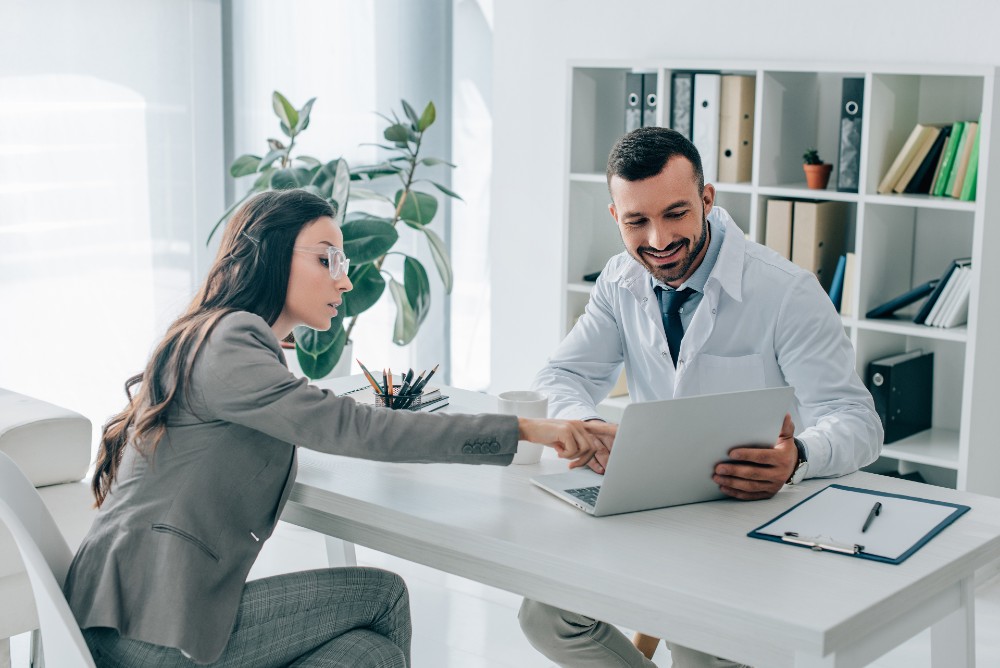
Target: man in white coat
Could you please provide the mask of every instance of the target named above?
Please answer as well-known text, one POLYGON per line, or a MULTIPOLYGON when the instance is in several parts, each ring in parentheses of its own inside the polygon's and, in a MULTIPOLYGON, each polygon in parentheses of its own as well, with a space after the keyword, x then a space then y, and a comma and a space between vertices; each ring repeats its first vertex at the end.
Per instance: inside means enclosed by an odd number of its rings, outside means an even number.
MULTIPOLYGON (((607 173, 612 215, 618 227, 626 250, 611 259, 600 274, 585 312, 534 380, 534 388, 548 395, 551 417, 574 419, 599 419, 596 407, 615 383, 624 364, 632 400, 643 401, 788 385, 795 387, 795 402, 772 449, 740 448, 730 452, 731 461, 717 465, 712 478, 725 494, 743 500, 769 499, 784 486, 808 478, 846 475, 877 459, 884 433, 871 397, 855 371, 854 352, 840 318, 815 276, 765 247, 748 240, 726 211, 714 206, 715 187, 705 184, 698 150, 681 134, 666 128, 644 127, 624 135, 610 152, 607 173)), ((560 665, 579 668, 656 666, 612 625, 526 599, 519 614, 522 629, 534 647, 560 665)), ((669 643, 675 668, 736 665, 728 661, 669 643)), ((602 474, 607 451, 590 464, 602 474)))

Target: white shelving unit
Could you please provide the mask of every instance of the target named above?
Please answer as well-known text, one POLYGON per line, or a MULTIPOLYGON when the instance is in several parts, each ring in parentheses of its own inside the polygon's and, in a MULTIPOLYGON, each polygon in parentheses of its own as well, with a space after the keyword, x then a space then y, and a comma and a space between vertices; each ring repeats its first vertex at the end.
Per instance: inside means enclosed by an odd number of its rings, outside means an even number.
MULTIPOLYGON (((668 122, 672 71, 712 71, 756 76, 754 147, 752 179, 746 183, 716 183, 716 204, 728 210, 750 239, 763 243, 766 206, 769 198, 846 201, 852 214, 847 247, 855 253, 854 299, 858 315, 922 282, 939 276, 954 257, 973 257, 973 281, 968 325, 947 330, 917 325, 904 318, 870 321, 861 316, 842 319, 856 351, 858 372, 863 378, 870 359, 919 348, 935 353, 932 429, 886 446, 875 469, 919 470, 929 482, 1000 497, 1000 298, 991 291, 1000 286, 1000 214, 1000 168, 995 176, 989 166, 1000 159, 990 133, 1000 114, 997 67, 879 65, 850 63, 807 67, 792 63, 692 62, 623 63, 619 61, 570 63, 569 148, 566 173, 562 311, 566 332, 586 306, 592 285, 581 280, 584 274, 600 270, 609 257, 623 250, 617 228, 609 214, 605 164, 612 145, 624 131, 625 73, 634 70, 659 72, 659 124, 668 122), (916 123, 949 123, 959 120, 980 120, 980 157, 976 202, 917 195, 878 195, 875 188, 916 123), (836 192, 841 86, 844 77, 864 77, 865 84, 859 193, 836 192), (828 190, 806 189, 800 155, 810 146, 835 165, 828 190)), ((610 399, 601 406, 602 414, 614 420, 628 402, 627 397, 610 399)))

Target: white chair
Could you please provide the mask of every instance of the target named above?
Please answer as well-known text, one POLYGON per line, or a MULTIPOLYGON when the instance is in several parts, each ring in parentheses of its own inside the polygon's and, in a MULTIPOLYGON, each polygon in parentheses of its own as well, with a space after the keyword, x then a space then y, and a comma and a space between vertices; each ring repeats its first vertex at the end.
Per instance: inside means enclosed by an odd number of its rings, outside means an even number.
POLYGON ((94 668, 94 663, 61 588, 72 560, 70 549, 34 486, 9 457, 0 452, 0 519, 7 527, 21 556, 32 587, 40 626, 44 660, 49 666, 94 668))
MULTIPOLYGON (((37 490, 72 551, 82 542, 96 514, 88 482, 83 480, 91 459, 91 423, 86 417, 62 407, 21 394, 0 388, 0 450, 11 458, 37 490)), ((0 668, 8 668, 10 664, 10 648, 9 637, 35 630, 39 627, 31 586, 18 552, 6 528, 0 522, 0 668)), ((32 654, 38 648, 38 635, 35 631, 32 641, 32 654)))

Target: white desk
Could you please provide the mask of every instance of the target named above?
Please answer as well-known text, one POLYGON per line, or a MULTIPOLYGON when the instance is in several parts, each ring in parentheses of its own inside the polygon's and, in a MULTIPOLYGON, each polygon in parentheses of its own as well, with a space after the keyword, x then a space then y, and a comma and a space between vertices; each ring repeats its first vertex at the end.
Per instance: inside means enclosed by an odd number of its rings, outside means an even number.
MULTIPOLYGON (((529 484, 531 475, 562 470, 566 462, 545 458, 537 465, 508 467, 375 463, 300 450, 299 474, 283 520, 464 577, 755 666, 835 667, 864 665, 931 625, 934 666, 974 666, 974 571, 1000 556, 1000 500, 861 472, 836 480, 840 483, 969 504, 973 509, 899 566, 797 548, 746 537, 746 533, 829 482, 817 479, 783 491, 771 500, 754 502, 722 501, 594 519, 529 484)), ((450 389, 452 411, 481 412, 495 408, 493 397, 450 389)), ((342 390, 357 387, 357 379, 337 379, 326 386, 342 390)))

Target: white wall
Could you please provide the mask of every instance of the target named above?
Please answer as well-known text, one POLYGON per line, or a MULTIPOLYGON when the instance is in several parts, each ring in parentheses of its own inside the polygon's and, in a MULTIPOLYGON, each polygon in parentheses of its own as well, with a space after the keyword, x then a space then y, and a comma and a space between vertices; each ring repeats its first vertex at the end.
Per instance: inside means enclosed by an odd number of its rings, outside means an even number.
POLYGON ((567 61, 585 59, 699 59, 868 62, 1000 64, 1000 40, 996 39, 1000 4, 991 0, 942 2, 923 0, 842 0, 831 4, 796 0, 745 1, 733 0, 611 2, 606 0, 505 0, 496 3, 494 30, 494 152, 490 250, 492 258, 491 391, 525 388, 562 335, 559 311, 564 189, 567 148, 567 61))

